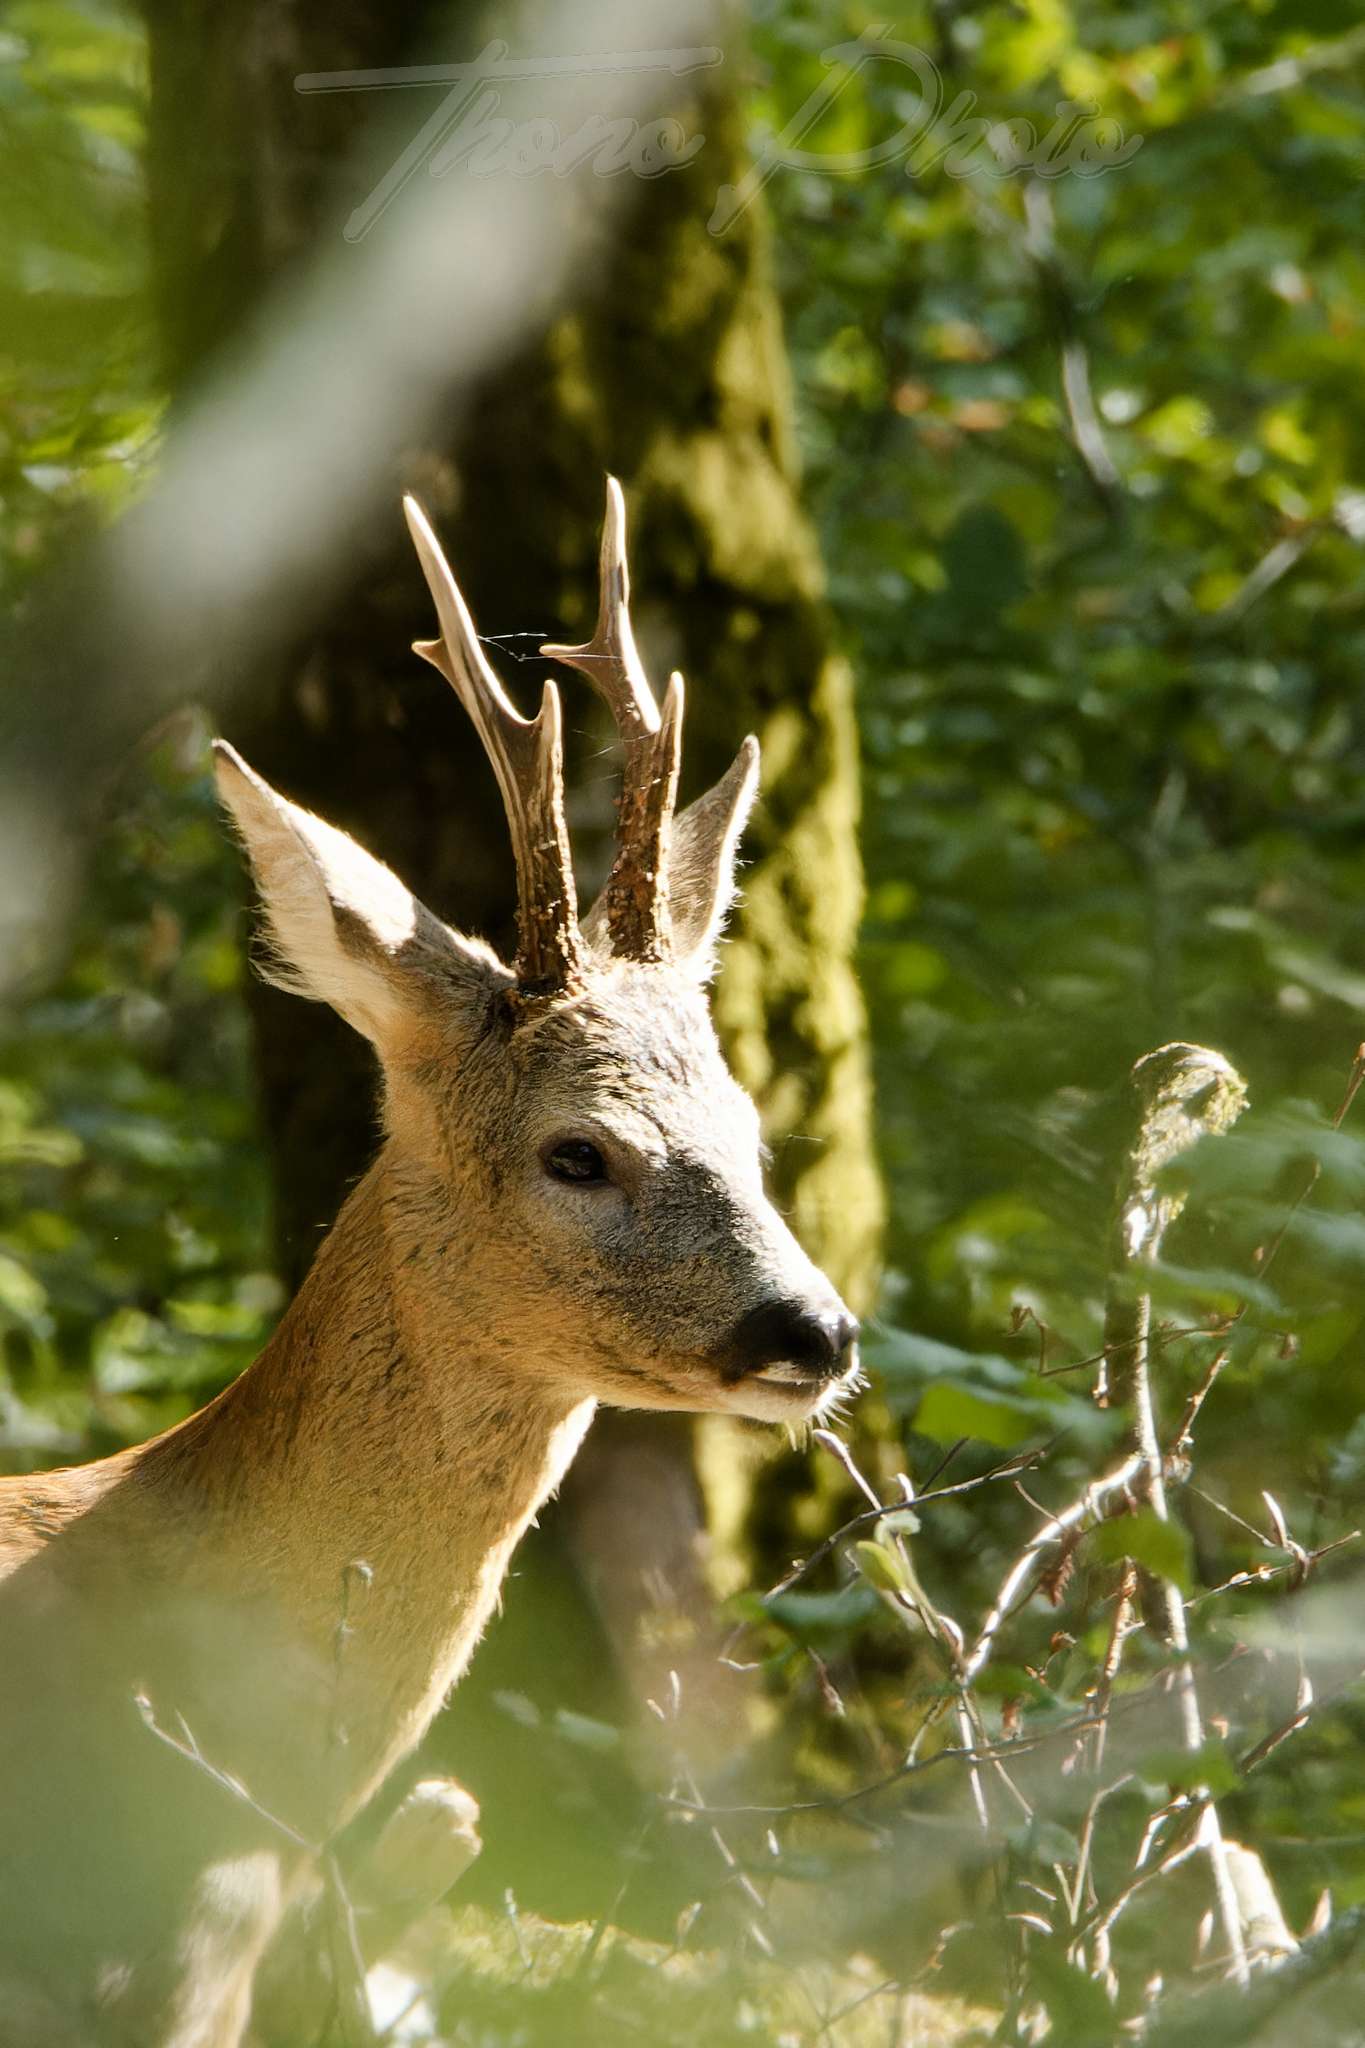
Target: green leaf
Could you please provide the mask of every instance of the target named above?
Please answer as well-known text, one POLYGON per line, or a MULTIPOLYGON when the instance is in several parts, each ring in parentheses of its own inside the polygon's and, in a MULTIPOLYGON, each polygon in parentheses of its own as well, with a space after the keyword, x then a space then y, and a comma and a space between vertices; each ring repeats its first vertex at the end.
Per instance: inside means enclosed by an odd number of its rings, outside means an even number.
POLYGON ((916 1384, 975 1371, 992 1378, 999 1376, 1010 1386, 1018 1384, 1022 1376, 1019 1365, 997 1354, 976 1353, 906 1329, 887 1327, 870 1331, 862 1347, 866 1362, 890 1382, 916 1384))
POLYGON ((48 1311, 48 1293, 35 1274, 13 1257, 0 1252, 0 1321, 7 1317, 35 1336, 44 1336, 50 1333, 53 1321, 48 1311))
POLYGON ((576 1746, 600 1753, 608 1753, 620 1748, 622 1738, 620 1730, 600 1720, 559 1707, 554 1714, 554 1726, 557 1732, 576 1746))
POLYGON ((988 618, 1024 595, 1029 579, 1027 560, 1020 534, 1010 519, 991 505, 975 505, 962 512, 943 541, 942 558, 948 581, 947 600, 966 617, 988 618))
POLYGON ((853 1554, 866 1580, 879 1591, 895 1594, 910 1594, 913 1590, 912 1583, 903 1561, 894 1549, 875 1541, 864 1540, 854 1543, 853 1554))
POLYGON ((1119 2037, 1115 2014, 1100 1981, 1066 1961, 1059 1942, 1042 1940, 1031 1946, 1028 1963, 1033 1988, 1045 2004, 1051 2025, 1048 2038, 1066 2044, 1066 2048, 1107 2048, 1119 2037))
POLYGON ((1187 1529, 1175 1521, 1162 1519, 1148 1506, 1133 1514, 1120 1516, 1106 1522, 1091 1533, 1091 1556, 1102 1562, 1119 1562, 1128 1557, 1154 1574, 1175 1584, 1182 1593, 1190 1593, 1193 1585, 1193 1547, 1187 1529))
POLYGON ((1074 1867, 1080 1860, 1080 1843, 1073 1834, 1058 1824, 1034 1816, 1025 1826, 1011 1831, 1007 1839, 1015 1853, 1046 1866, 1074 1867))
POLYGON ((524 1694, 510 1690, 501 1690, 493 1692, 492 1699, 499 1710, 524 1728, 540 1728, 542 1719, 539 1708, 524 1694))
POLYGON ((1140 1775, 1149 1782, 1178 1792, 1205 1789, 1216 1798, 1236 1789, 1241 1781, 1235 1766, 1221 1740, 1210 1739, 1196 1752, 1173 1747, 1162 1748, 1146 1753, 1139 1764, 1140 1775))
POLYGON ((1031 1404, 1007 1395, 983 1392, 941 1382, 927 1390, 914 1416, 914 1427, 921 1433, 947 1444, 965 1436, 1003 1448, 1011 1448, 1040 1434, 1040 1425, 1031 1404))
POLYGON ((803 1640, 844 1637, 879 1612, 879 1597, 870 1585, 861 1578, 832 1592, 809 1592, 796 1589, 764 1598, 761 1604, 764 1614, 803 1640))
POLYGON ((1057 1706, 1059 1702, 1055 1693, 1022 1665, 992 1661, 983 1669, 974 1683, 973 1690, 979 1694, 1002 1699, 1024 1699, 1035 1705, 1057 1706))

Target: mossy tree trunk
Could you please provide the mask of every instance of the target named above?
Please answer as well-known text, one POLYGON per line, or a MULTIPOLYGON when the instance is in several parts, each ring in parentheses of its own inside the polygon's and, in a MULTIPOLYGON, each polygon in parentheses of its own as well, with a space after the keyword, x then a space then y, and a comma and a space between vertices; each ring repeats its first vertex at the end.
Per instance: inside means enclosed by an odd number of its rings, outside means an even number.
MULTIPOLYGON (((252 682, 232 738, 285 791, 360 836, 444 916, 505 943, 512 911, 512 864, 492 777, 459 710, 406 650, 430 614, 396 514, 400 487, 414 485, 432 509, 483 632, 584 638, 593 610, 604 470, 622 477, 629 497, 637 627, 656 674, 678 665, 690 681, 683 797, 717 777, 748 729, 763 742, 764 801, 749 838, 744 900, 718 986, 717 1009, 735 1070, 760 1102, 775 1149, 781 1195, 803 1240, 853 1298, 867 1298, 880 1229, 861 1007, 851 962, 859 913, 858 782, 850 674, 832 644, 817 552, 799 506, 782 335, 757 207, 719 239, 706 226, 715 190, 740 169, 739 53, 726 15, 726 63, 679 90, 678 117, 706 143, 688 170, 629 183, 595 272, 427 447, 410 451, 368 559, 345 564, 336 616, 252 682)), ((421 60, 481 46, 472 8, 440 17, 416 5, 216 0, 214 8, 150 0, 153 88, 150 151, 154 239, 173 387, 190 394, 213 358, 248 331, 257 309, 339 226, 366 188, 364 137, 375 96, 297 97, 296 72, 421 60)), ((602 1429, 568 1499, 591 1574, 618 1641, 636 1626, 644 1581, 687 1577, 696 1548, 687 1524, 699 1466, 725 1538, 736 1535, 744 1510, 743 1458, 723 1435, 622 1418, 602 1429), (658 1485, 639 1498, 644 1458, 678 1511, 657 1516, 658 1485)), ((253 992, 264 1122, 275 1163, 281 1260, 296 1279, 375 1140, 368 1054, 331 1016, 260 987, 253 992)), ((598 707, 570 681, 572 820, 586 888, 604 872, 612 787, 598 707)))

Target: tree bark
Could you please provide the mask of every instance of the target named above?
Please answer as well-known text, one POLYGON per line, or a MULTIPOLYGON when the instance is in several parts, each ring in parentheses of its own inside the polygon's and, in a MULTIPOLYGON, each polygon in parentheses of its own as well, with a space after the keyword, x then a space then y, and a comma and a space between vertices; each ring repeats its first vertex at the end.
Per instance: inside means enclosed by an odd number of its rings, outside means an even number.
MULTIPOLYGON (((627 486, 636 626, 653 673, 680 666, 689 680, 683 800, 719 776, 750 729, 763 743, 764 801, 748 838, 744 896, 718 984, 716 1011, 735 1071, 759 1102, 775 1153, 779 1193, 806 1245, 851 1299, 868 1299, 881 1226, 861 1004, 851 964, 860 908, 857 757, 850 672, 833 645, 814 539, 800 509, 786 365, 761 208, 751 207, 722 239, 706 230, 715 189, 741 172, 740 53, 732 15, 717 16, 725 63, 677 87, 676 118, 705 144, 687 169, 627 182, 592 276, 486 380, 477 403, 405 461, 360 558, 337 566, 336 614, 255 679, 233 738, 262 773, 377 851, 442 917, 509 944, 513 866, 492 776, 459 709, 407 649, 430 613, 397 513, 399 488, 415 487, 433 513, 482 632, 515 635, 500 666, 525 705, 532 695, 516 659, 542 638, 581 640, 590 631, 605 470, 627 486)), ((173 389, 189 395, 327 239, 374 180, 376 99, 413 95, 296 96, 295 73, 465 55, 481 46, 473 7, 440 17, 416 4, 278 5, 276 0, 152 1, 151 197, 162 322, 173 389)), ((605 1418, 564 1503, 578 1554, 635 1684, 649 1692, 684 1655, 675 1629, 661 1653, 646 1610, 665 1587, 701 1641, 700 1499, 705 1490, 721 1541, 739 1539, 748 1494, 744 1458, 723 1425, 649 1422, 675 1511, 654 1518, 639 1498, 636 1423, 605 1418)), ((296 1282, 375 1139, 368 1051, 332 1016, 258 985, 252 994, 264 1128, 274 1164, 280 1262, 296 1282)), ((572 826, 585 898, 606 872, 614 780, 597 701, 567 678, 572 826)))

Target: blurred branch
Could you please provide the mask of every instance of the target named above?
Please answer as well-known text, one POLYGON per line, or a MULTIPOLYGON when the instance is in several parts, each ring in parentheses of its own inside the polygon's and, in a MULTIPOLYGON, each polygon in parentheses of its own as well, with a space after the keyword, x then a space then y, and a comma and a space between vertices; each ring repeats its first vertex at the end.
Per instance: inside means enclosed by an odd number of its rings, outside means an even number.
POLYGON ((1239 622, 1253 606, 1293 569, 1321 535, 1328 530, 1328 522, 1314 521, 1305 524, 1278 540, 1263 554, 1233 593, 1202 621, 1202 631, 1207 635, 1239 622))
MULTIPOLYGON (((1224 1134, 1246 1106, 1246 1084, 1222 1055, 1199 1046, 1175 1042, 1143 1057, 1133 1071, 1138 1113, 1137 1130, 1122 1171, 1113 1232, 1105 1334, 1114 1351, 1105 1368, 1105 1397, 1128 1411, 1130 1437, 1139 1468, 1134 1494, 1164 1523, 1169 1515, 1151 1369, 1151 1301, 1138 1276, 1157 1262, 1166 1230, 1182 1208, 1184 1196, 1160 1190, 1162 1171, 1207 1136, 1224 1134)), ((1196 1837, 1208 1855, 1232 1972, 1241 1985, 1250 1977, 1241 1914, 1215 1798, 1206 1783, 1196 1790, 1201 1806, 1196 1837)), ((1170 1573, 1161 1573, 1157 1584, 1167 1642, 1176 1660, 1176 1681, 1184 1747, 1193 1757, 1202 1754, 1205 1738, 1183 1594, 1170 1573)))
MULTIPOLYGON (((112 530, 68 560, 29 596, 5 664, 12 678, 0 733, 0 982, 23 972, 33 947, 60 926, 78 867, 79 826, 97 810, 110 775, 141 733, 186 697, 221 705, 260 661, 326 609, 379 507, 397 498, 405 467, 438 422, 443 434, 472 400, 480 375, 551 318, 621 211, 627 179, 504 176, 497 178, 416 178, 363 243, 335 240, 315 250, 172 430, 154 487, 112 530)), ((526 54, 695 43, 717 22, 715 0, 598 0, 572 7, 562 0, 525 24, 526 54)), ((657 114, 677 89, 667 70, 637 75, 624 68, 593 74, 594 112, 605 118, 657 114)))
POLYGON ((1365 1906, 1355 1906, 1338 1916, 1325 1931, 1303 1941, 1294 1956, 1260 1978, 1250 1991, 1231 1994, 1222 1986, 1192 2000, 1158 2026, 1147 2036, 1148 2048, 1235 2048, 1258 2039, 1268 2024, 1297 1999, 1353 1959, 1365 1936, 1365 1906))
POLYGON ((1357 27, 1338 37, 1316 42, 1290 56, 1283 57, 1248 74, 1233 86, 1228 96, 1232 99, 1250 98, 1292 90, 1320 73, 1348 69, 1365 58, 1365 27, 1357 27))
POLYGON ((1122 477, 1109 451, 1094 400, 1088 352, 1083 338, 1079 305, 1058 252, 1051 190, 1041 179, 1029 179, 1023 190, 1026 226, 1024 248, 1034 267, 1044 304, 1056 336, 1060 354, 1062 389, 1074 447, 1105 514, 1113 520, 1121 510, 1124 489, 1122 477))
POLYGON ((1002 206, 972 185, 966 194, 973 211, 983 223, 1022 249, 1037 282, 1046 320, 1058 348, 1061 389, 1073 448, 1101 509, 1109 520, 1118 520, 1126 506, 1126 486, 1109 450, 1094 398, 1089 356, 1082 329, 1081 308, 1057 246, 1055 217, 1050 188, 1035 177, 1023 185, 1025 221, 1022 238, 1017 220, 1002 206))

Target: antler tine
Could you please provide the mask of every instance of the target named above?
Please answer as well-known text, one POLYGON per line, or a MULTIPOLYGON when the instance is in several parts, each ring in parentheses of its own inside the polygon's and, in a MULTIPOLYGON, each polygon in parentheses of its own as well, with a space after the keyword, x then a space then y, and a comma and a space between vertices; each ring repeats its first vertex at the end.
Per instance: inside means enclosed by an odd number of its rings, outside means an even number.
POLYGON ((537 996, 574 991, 583 986, 586 957, 577 919, 576 895, 564 809, 561 706, 555 683, 546 680, 538 716, 529 722, 518 713, 485 657, 467 607, 423 508, 409 495, 403 505, 412 538, 437 610, 441 639, 414 643, 414 651, 440 670, 456 692, 475 725, 499 782, 513 843, 518 881, 518 984, 523 994, 537 996))
POLYGON ((606 889, 607 923, 615 953, 646 962, 668 958, 671 948, 667 886, 668 848, 680 765, 683 686, 681 675, 672 674, 661 712, 641 662, 630 621, 624 497, 618 480, 609 476, 600 555, 599 612, 593 639, 579 647, 545 643, 540 652, 581 669, 608 703, 623 738, 626 759, 618 815, 618 851, 606 889))

